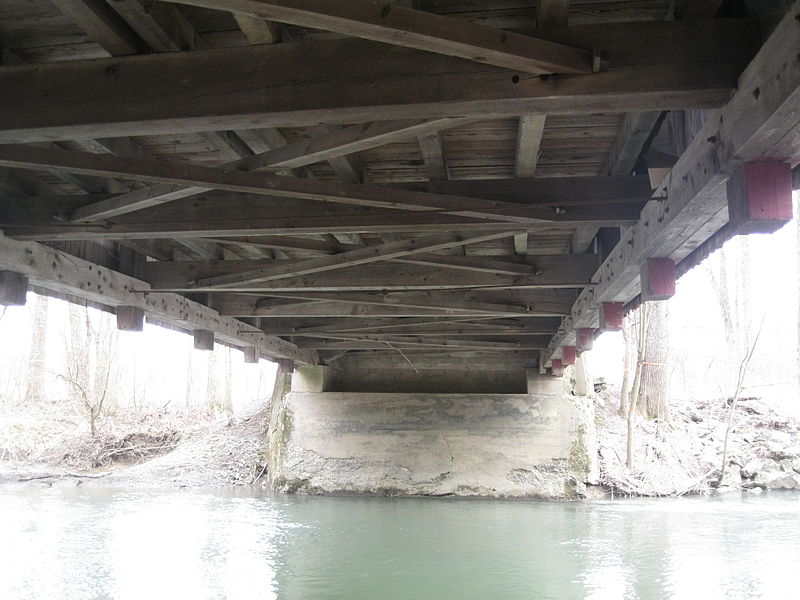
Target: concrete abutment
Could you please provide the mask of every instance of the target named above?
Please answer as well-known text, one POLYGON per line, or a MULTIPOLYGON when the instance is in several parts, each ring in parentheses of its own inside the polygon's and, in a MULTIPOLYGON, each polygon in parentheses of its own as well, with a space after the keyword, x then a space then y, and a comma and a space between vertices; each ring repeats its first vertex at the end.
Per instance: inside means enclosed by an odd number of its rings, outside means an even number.
POLYGON ((364 371, 364 381, 356 381, 357 365, 344 368, 298 366, 288 387, 285 374, 280 372, 271 412, 269 448, 269 476, 271 484, 280 491, 316 494, 340 494, 521 497, 556 499, 580 499, 587 484, 597 480, 596 442, 591 397, 572 395, 568 378, 541 376, 523 368, 512 370, 514 392, 488 393, 493 381, 501 380, 496 371, 473 369, 465 379, 466 370, 446 369, 416 372, 410 368, 381 372, 364 371), (354 389, 341 389, 351 383, 354 389))

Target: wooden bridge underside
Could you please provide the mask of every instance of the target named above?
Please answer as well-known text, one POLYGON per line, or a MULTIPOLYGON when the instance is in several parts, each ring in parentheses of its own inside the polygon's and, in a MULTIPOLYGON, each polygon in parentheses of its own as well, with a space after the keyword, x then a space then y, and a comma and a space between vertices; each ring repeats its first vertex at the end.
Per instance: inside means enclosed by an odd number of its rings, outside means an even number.
POLYGON ((735 3, 622 0, 422 0, 399 2, 296 0, 4 0, 0 16, 0 303, 20 303, 28 287, 114 310, 121 328, 138 329, 144 318, 193 333, 199 348, 213 340, 243 348, 249 361, 266 358, 312 364, 366 356, 393 362, 515 364, 544 369, 588 347, 597 331, 616 327, 612 313, 667 293, 654 289, 683 272, 733 234, 772 230, 785 220, 785 191, 800 155, 800 2, 772 1, 735 3), (755 189, 770 189, 759 205, 766 217, 753 210, 755 189))

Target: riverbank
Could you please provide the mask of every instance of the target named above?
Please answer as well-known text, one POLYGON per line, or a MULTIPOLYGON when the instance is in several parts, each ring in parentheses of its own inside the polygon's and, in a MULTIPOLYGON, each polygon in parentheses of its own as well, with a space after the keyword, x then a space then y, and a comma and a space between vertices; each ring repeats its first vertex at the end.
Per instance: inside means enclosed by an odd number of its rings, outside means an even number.
POLYGON ((267 408, 263 406, 241 416, 209 417, 189 413, 183 414, 118 415, 114 421, 109 421, 95 438, 83 429, 51 423, 48 428, 28 420, 24 434, 19 430, 24 426, 18 422, 11 426, 7 420, 0 429, 5 435, 6 458, 0 461, 0 483, 36 483, 46 485, 65 483, 99 484, 120 487, 215 487, 252 484, 264 476, 266 461, 264 439, 268 416, 267 408), (17 430, 16 444, 11 444, 8 437, 9 430, 17 430), (31 439, 39 443, 39 447, 31 446, 31 439))
POLYGON ((729 399, 674 401, 671 410, 671 423, 661 423, 638 417, 634 434, 634 467, 628 470, 626 464, 627 423, 619 414, 619 398, 605 391, 598 394, 595 403, 602 491, 609 495, 652 496, 676 496, 745 490, 758 493, 768 490, 800 490, 800 422, 779 413, 759 398, 741 398, 736 409, 728 438, 728 449, 724 475, 720 481, 724 443, 731 403, 729 399))
MULTIPOLYGON (((0 483, 81 484, 144 488, 217 487, 265 483, 267 458, 265 441, 269 410, 266 405, 240 416, 205 418, 187 414, 118 415, 115 422, 107 422, 97 437, 92 438, 84 428, 76 431, 63 423, 37 424, 5 421, 2 426, 5 460, 0 460, 0 483), (17 431, 16 446, 8 442, 13 431, 17 431), (29 428, 23 436, 18 432, 23 427, 29 428)), ((619 399, 603 390, 594 399, 600 473, 598 484, 588 486, 586 496, 592 499, 621 496, 678 496, 744 490, 758 493, 768 490, 800 490, 800 422, 779 414, 758 398, 741 399, 730 432, 726 472, 720 485, 719 476, 729 405, 725 400, 699 400, 673 403, 671 424, 638 418, 634 438, 634 469, 625 466, 627 433, 625 420, 618 414, 619 399)))

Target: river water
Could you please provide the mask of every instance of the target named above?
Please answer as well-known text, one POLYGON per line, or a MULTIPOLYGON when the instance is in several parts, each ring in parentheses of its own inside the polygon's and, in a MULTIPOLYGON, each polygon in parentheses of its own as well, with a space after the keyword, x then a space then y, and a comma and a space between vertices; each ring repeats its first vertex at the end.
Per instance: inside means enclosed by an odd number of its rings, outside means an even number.
POLYGON ((72 486, 47 488, 32 487, 0 489, 0 599, 199 599, 203 598, 290 599, 610 599, 800 599, 800 494, 739 495, 719 498, 644 499, 562 504, 520 501, 300 497, 277 495, 260 490, 188 491, 119 490, 72 486))

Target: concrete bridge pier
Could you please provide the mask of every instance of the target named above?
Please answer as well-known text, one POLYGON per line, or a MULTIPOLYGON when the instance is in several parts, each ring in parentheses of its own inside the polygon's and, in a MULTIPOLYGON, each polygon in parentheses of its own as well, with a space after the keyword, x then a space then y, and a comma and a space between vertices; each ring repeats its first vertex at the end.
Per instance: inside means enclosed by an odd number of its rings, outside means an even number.
POLYGON ((520 366, 513 368, 412 368, 407 364, 384 369, 373 360, 337 361, 337 366, 298 366, 293 373, 290 390, 273 398, 270 429, 270 481, 276 489, 292 493, 520 497, 566 499, 582 497, 586 483, 597 479, 595 430, 590 397, 572 395, 568 378, 545 375, 520 366))

